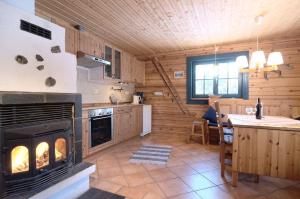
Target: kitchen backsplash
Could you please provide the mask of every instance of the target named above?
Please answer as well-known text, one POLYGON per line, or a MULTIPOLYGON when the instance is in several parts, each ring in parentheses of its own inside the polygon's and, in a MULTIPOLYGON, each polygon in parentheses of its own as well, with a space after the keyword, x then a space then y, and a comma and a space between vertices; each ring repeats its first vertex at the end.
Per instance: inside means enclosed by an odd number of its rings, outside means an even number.
POLYGON ((119 88, 118 80, 111 80, 93 81, 89 81, 89 78, 88 69, 80 67, 77 67, 77 92, 82 94, 82 99, 83 103, 110 103, 110 96, 113 96, 119 99, 117 100, 122 103, 127 102, 131 102, 132 100, 132 96, 135 91, 135 87, 134 84, 128 84, 122 85, 123 90, 121 91, 111 89, 114 88, 119 88))

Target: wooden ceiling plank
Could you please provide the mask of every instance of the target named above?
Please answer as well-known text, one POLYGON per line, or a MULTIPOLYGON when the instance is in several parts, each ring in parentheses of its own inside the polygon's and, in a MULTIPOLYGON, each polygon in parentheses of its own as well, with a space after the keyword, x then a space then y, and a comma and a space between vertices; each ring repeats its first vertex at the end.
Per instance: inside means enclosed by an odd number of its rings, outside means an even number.
POLYGON ((44 12, 48 11, 72 23, 81 23, 90 31, 117 46, 135 55, 152 54, 172 51, 185 50, 206 46, 221 45, 227 43, 255 40, 257 32, 262 40, 274 37, 289 37, 300 33, 300 17, 299 13, 300 0, 116 0, 54 0, 50 1, 44 0, 36 0, 37 9, 44 12), (254 22, 254 17, 260 14, 265 15, 264 23, 259 29, 254 22))
MULTIPOLYGON (((131 53, 133 48, 135 52, 139 52, 139 49, 136 48, 139 47, 129 42, 126 38, 121 39, 120 38, 118 43, 115 42, 115 37, 121 36, 119 35, 118 35, 114 37, 112 36, 117 33, 116 32, 110 33, 105 30, 104 27, 102 27, 97 24, 91 24, 84 22, 83 18, 78 18, 76 14, 73 10, 68 10, 68 8, 63 6, 59 7, 55 6, 55 4, 50 6, 45 2, 46 3, 42 4, 37 3, 37 8, 45 9, 51 10, 52 13, 60 18, 64 19, 70 23, 77 24, 85 24, 83 25, 87 28, 86 29, 91 31, 95 34, 102 38, 104 38, 108 41, 117 46, 119 45, 123 46, 127 46, 124 48, 128 48, 130 45, 131 51, 130 49, 131 53), (64 13, 68 11, 70 12, 72 16, 69 16, 71 15, 64 13), (43 8, 44 5, 48 6, 47 7, 43 8), (65 11, 61 11, 62 8, 65 11)), ((150 52, 152 51, 147 51, 150 52)))

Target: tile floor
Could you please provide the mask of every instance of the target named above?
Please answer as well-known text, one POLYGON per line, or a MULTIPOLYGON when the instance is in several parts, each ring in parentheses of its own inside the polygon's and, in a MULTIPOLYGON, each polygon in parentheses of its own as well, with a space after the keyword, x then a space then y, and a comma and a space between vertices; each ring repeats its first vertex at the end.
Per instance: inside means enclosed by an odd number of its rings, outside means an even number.
POLYGON ((186 144, 185 137, 165 135, 151 134, 143 138, 135 138, 123 143, 107 149, 84 160, 90 162, 97 164, 97 170, 91 177, 91 186, 104 190, 126 196, 129 199, 159 199, 163 198, 182 199, 229 199, 233 198, 270 199, 300 199, 300 182, 267 177, 260 177, 260 183, 255 183, 251 175, 239 174, 239 183, 237 188, 233 188, 230 183, 231 179, 229 171, 223 180, 220 175, 219 164, 218 146, 205 146, 196 143, 186 144), (142 145, 147 143, 171 145, 173 148, 170 159, 166 165, 135 164, 128 161, 132 154, 142 145))

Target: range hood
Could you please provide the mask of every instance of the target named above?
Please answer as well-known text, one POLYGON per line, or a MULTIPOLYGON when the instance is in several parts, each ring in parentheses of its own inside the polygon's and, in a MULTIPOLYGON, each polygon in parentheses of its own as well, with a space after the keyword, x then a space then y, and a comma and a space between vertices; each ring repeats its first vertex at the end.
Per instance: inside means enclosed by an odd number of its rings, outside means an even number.
POLYGON ((93 68, 105 65, 109 65, 112 63, 102 58, 87 54, 81 51, 78 51, 77 54, 77 65, 82 66, 88 68, 93 68))

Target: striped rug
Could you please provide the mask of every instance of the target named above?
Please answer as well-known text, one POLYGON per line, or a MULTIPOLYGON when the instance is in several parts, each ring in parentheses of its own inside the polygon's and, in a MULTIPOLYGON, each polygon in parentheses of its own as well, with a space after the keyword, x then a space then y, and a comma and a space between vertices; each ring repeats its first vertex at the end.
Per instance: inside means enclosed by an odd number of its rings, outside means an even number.
POLYGON ((136 153, 135 151, 132 157, 131 157, 129 161, 135 163, 141 163, 160 164, 166 164, 169 158, 172 148, 171 146, 161 145, 143 145, 136 153))

